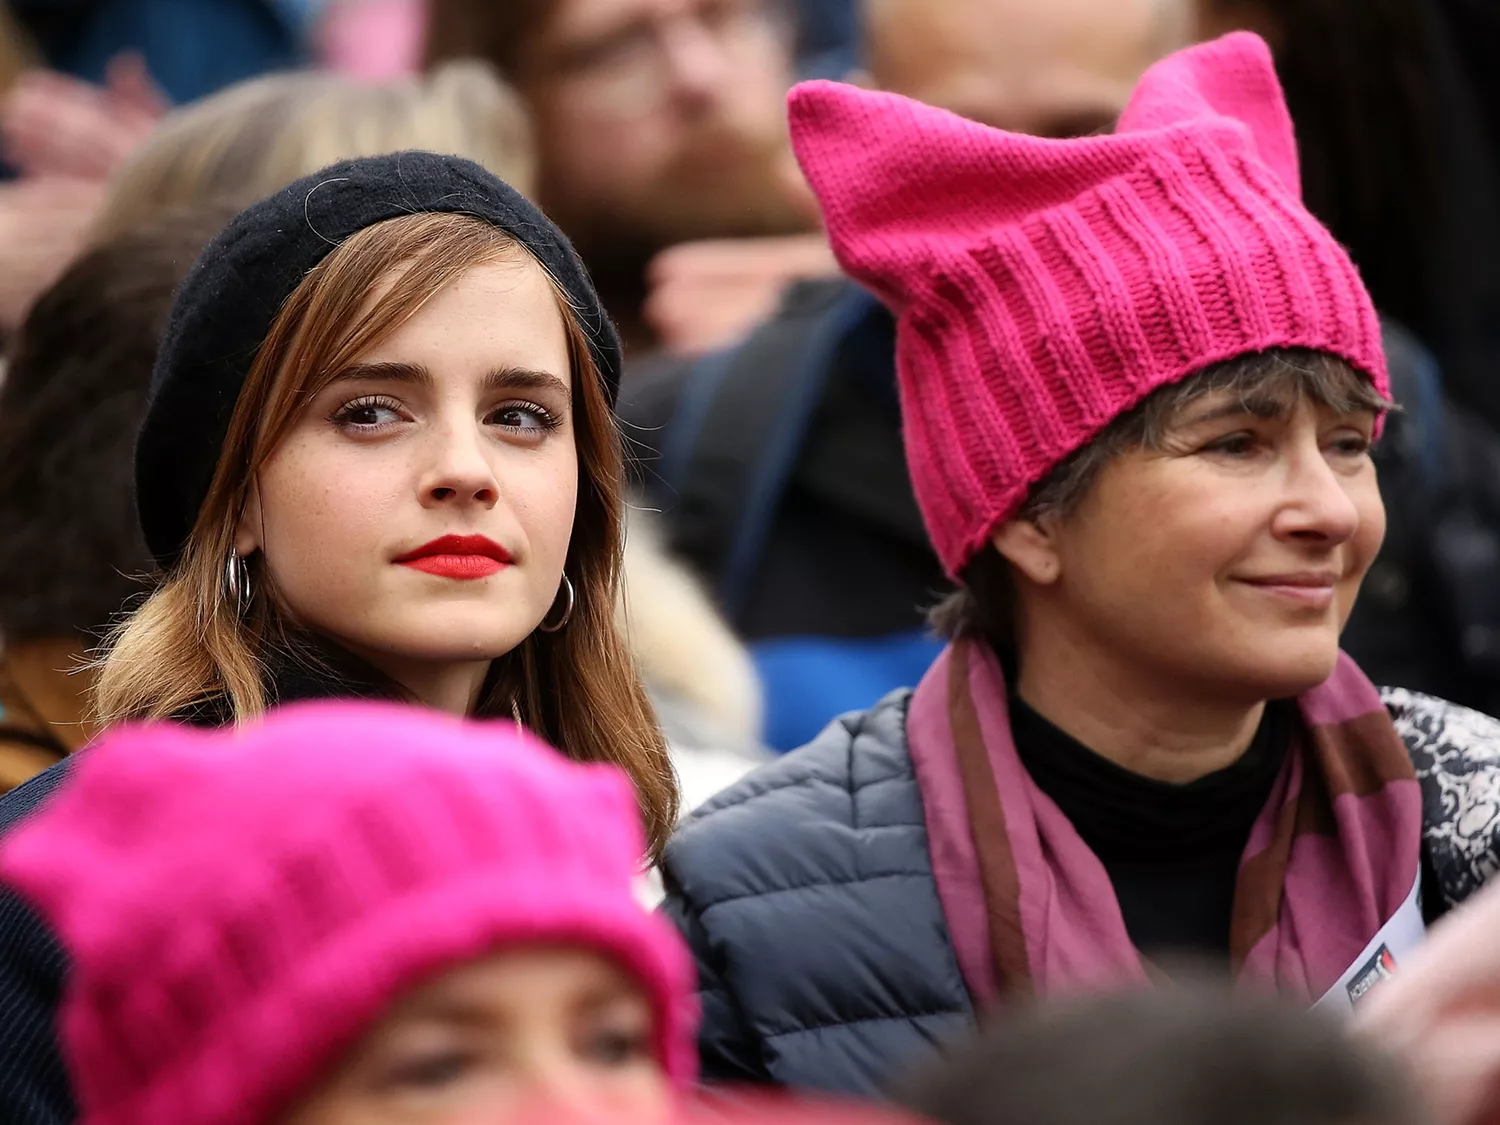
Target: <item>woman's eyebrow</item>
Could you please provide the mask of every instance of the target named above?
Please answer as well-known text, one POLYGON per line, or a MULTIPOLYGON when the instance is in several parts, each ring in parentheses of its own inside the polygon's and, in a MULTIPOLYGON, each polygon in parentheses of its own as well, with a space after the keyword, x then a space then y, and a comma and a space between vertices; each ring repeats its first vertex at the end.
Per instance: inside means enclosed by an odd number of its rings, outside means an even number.
POLYGON ((1279 396, 1253 393, 1231 399, 1197 413, 1190 413, 1180 424, 1186 426, 1197 426, 1224 419, 1248 415, 1261 420, 1269 420, 1281 417, 1288 413, 1291 405, 1279 396))
POLYGON ((485 389, 489 392, 515 390, 549 391, 563 396, 565 401, 571 402, 571 389, 566 381, 551 372, 519 367, 504 367, 491 371, 484 380, 485 389))
MULTIPOLYGON (((335 376, 331 383, 360 380, 401 382, 431 388, 436 385, 436 380, 429 368, 422 364, 405 362, 385 361, 351 364, 335 376)), ((552 391, 571 403, 571 390, 566 381, 549 372, 521 367, 504 367, 493 370, 484 377, 483 386, 486 392, 513 390, 552 391)))
POLYGON ((447 1024, 480 1028, 491 1026, 497 1022, 496 1008, 478 999, 444 994, 439 994, 409 1001, 403 1008, 400 1014, 404 1021, 447 1024))
POLYGON ((329 382, 334 383, 353 380, 390 381, 414 384, 429 388, 435 385, 435 380, 430 370, 422 364, 398 362, 351 363, 329 382))

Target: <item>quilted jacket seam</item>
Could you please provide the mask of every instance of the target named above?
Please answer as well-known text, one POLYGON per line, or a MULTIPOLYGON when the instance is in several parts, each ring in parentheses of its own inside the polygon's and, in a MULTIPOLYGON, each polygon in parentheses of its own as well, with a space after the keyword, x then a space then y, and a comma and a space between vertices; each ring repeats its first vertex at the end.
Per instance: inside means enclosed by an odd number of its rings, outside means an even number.
MULTIPOLYGON (((741 808, 764 797, 775 795, 783 790, 801 787, 811 782, 822 783, 838 793, 848 792, 852 796, 872 786, 890 783, 902 783, 908 776, 900 773, 893 773, 888 776, 871 779, 852 786, 846 781, 817 774, 810 774, 783 781, 754 793, 748 794, 732 803, 713 807, 694 819, 693 823, 704 823, 721 813, 732 809, 741 808)), ((852 742, 849 758, 852 764, 852 742)))
POLYGON ((703 904, 694 904, 701 918, 710 910, 730 903, 788 893, 826 887, 852 886, 881 880, 918 878, 931 880, 932 876, 931 869, 913 871, 901 870, 884 872, 873 875, 862 875, 845 879, 823 880, 780 887, 744 892, 717 899, 703 904))
POLYGON ((962 1016, 964 1012, 954 1008, 943 1008, 933 1010, 903 1013, 894 1015, 865 1017, 846 1020, 831 1020, 826 1022, 777 1031, 768 1031, 762 1033, 764 1039, 769 1040, 788 1036, 873 1023, 892 1022, 909 1023, 918 1020, 939 1017, 962 1016))

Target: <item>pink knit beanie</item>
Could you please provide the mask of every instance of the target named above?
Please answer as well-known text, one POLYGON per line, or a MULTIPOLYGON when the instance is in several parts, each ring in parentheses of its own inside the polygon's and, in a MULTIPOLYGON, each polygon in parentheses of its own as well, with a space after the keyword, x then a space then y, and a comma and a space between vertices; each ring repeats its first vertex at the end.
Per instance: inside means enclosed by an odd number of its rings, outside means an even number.
POLYGON ((71 961, 59 1029, 80 1105, 81 1125, 262 1125, 316 1078, 406 990, 437 973, 517 943, 578 944, 608 954, 640 981, 657 1009, 658 1057, 679 1086, 695 1078, 693 968, 676 930, 640 905, 633 888, 646 844, 631 784, 615 767, 572 763, 509 723, 475 724, 392 705, 342 703, 292 706, 245 730, 212 732, 161 724, 120 729, 80 755, 59 793, 0 848, 0 876, 28 898, 55 929, 71 961))
POLYGON ((1379 324, 1368 294, 1346 252, 1302 205, 1294 131, 1265 43, 1253 34, 1239 33, 1175 54, 1146 72, 1112 135, 1060 141, 1006 133, 903 98, 824 81, 801 84, 790 95, 791 135, 797 156, 820 201, 834 250, 847 273, 873 290, 897 315, 897 361, 909 471, 933 544, 950 575, 956 576, 1049 471, 1153 390, 1235 356, 1276 348, 1308 348, 1340 356, 1388 393, 1379 324))

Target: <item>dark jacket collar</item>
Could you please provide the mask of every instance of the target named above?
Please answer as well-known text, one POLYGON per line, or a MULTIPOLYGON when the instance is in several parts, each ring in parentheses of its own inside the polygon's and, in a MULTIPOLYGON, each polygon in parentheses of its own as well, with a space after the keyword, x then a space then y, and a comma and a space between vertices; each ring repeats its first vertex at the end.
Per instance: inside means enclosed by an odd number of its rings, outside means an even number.
MULTIPOLYGON (((308 634, 298 634, 273 651, 266 661, 267 704, 272 707, 327 699, 349 699, 398 700, 402 698, 401 689, 367 663, 334 644, 308 634)), ((196 726, 228 726, 234 721, 226 698, 220 697, 201 702, 183 710, 175 716, 178 720, 196 726)))

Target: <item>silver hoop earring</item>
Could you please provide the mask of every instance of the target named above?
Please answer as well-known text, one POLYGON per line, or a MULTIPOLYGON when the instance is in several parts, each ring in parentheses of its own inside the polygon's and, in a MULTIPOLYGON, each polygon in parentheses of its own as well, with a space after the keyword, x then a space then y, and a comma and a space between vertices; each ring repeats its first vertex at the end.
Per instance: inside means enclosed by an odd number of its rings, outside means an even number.
POLYGON ((567 575, 565 573, 562 578, 562 590, 566 598, 566 606, 560 618, 554 623, 549 624, 545 619, 538 626, 539 631, 550 634, 558 632, 566 626, 573 615, 576 603, 574 587, 567 575))
POLYGON ((226 563, 224 575, 224 591, 227 602, 242 617, 250 604, 251 596, 250 576, 247 562, 232 548, 226 563))

